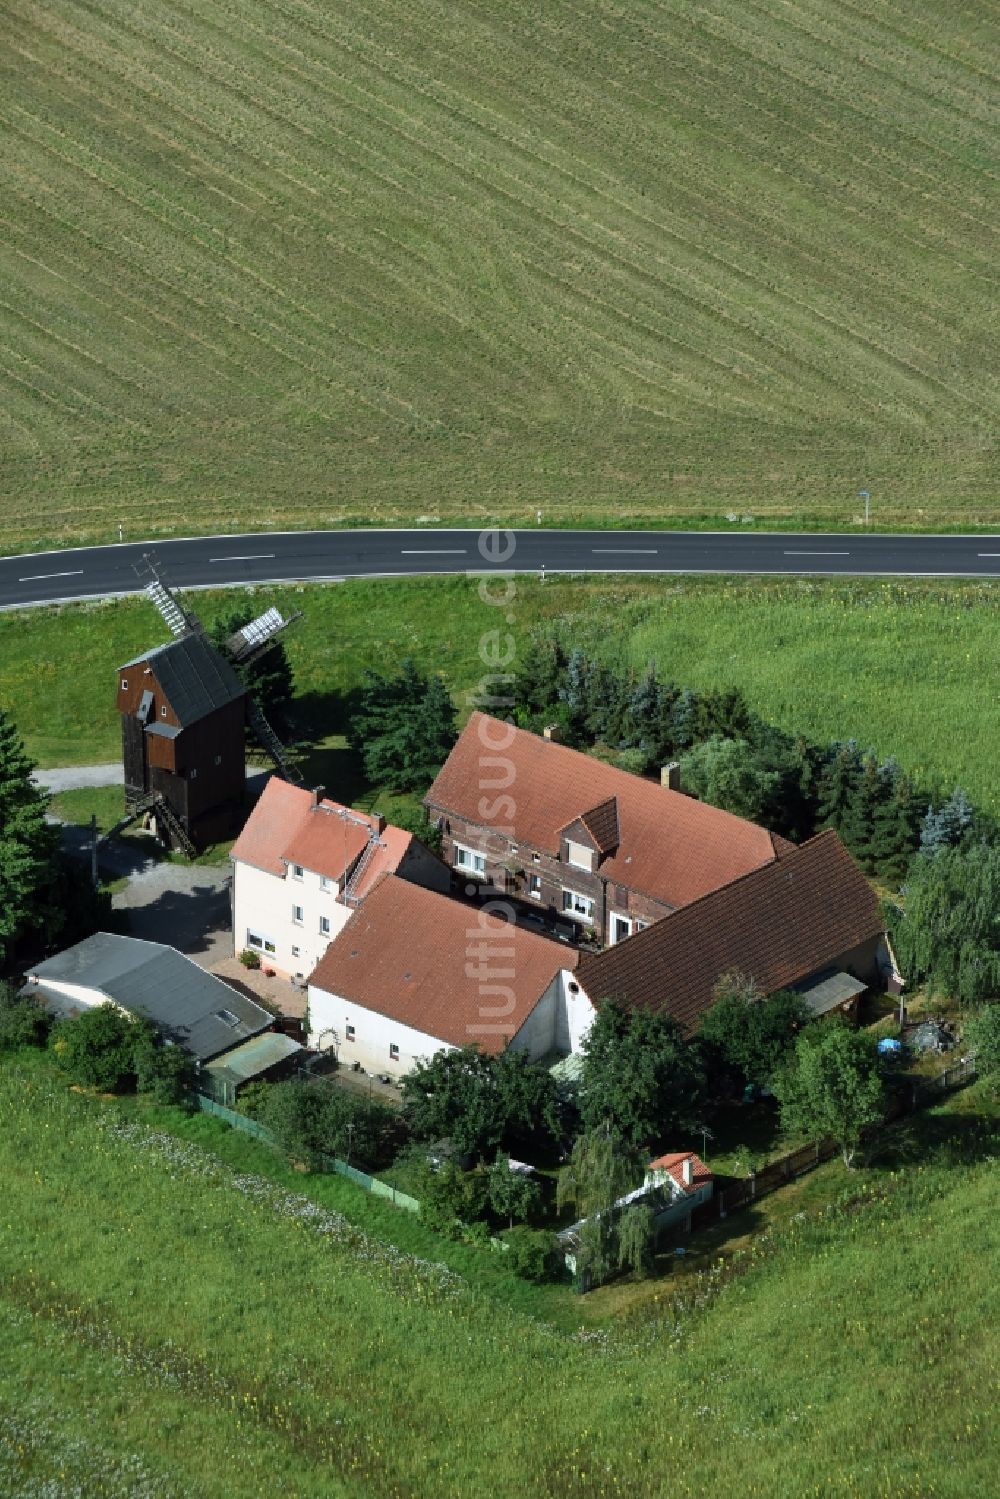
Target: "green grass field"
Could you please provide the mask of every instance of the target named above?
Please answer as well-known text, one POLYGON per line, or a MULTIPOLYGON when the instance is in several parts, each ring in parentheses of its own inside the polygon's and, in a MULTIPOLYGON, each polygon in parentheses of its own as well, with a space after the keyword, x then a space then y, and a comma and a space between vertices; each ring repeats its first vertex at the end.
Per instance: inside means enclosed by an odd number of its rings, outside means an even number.
MULTIPOLYGON (((1000 809, 992 754, 1000 705, 1000 669, 996 649, 999 602, 990 585, 969 583, 610 579, 569 581, 519 579, 510 611, 515 653, 530 649, 531 630, 548 622, 593 649, 619 649, 640 666, 652 659, 685 685, 738 684, 765 718, 822 739, 854 736, 928 780, 962 784, 982 805, 1000 809)), ((335 741, 343 726, 339 697, 368 665, 383 668, 408 654, 444 673, 464 716, 470 691, 486 672, 479 649, 485 633, 508 626, 464 578, 257 590, 254 602, 304 610, 287 641, 298 693, 295 716, 327 738, 327 747, 307 764, 308 776, 351 801, 368 796, 355 762, 335 741)), ((145 601, 0 614, 0 702, 9 708, 33 756, 46 766, 113 760, 120 754, 120 731, 113 699, 117 664, 166 635, 158 615, 145 601)), ((230 606, 239 594, 196 594, 195 605, 207 621, 230 606)), ((383 797, 383 809, 390 815, 396 804, 383 797)))
POLYGON ((770 1246, 759 1242, 744 1271, 678 1323, 667 1283, 608 1329, 581 1337, 542 1321, 316 1207, 305 1197, 172 1135, 151 1133, 131 1110, 74 1095, 39 1065, 7 1060, 0 1075, 0 1166, 5 1184, 0 1239, 0 1480, 5 1492, 235 1499, 282 1491, 290 1496, 381 1495, 704 1495, 987 1496, 995 1480, 998 1294, 992 1264, 1000 1247, 996 1166, 972 1154, 901 1174, 855 1173, 852 1209, 787 1222, 770 1246))
POLYGON ((518 0, 349 0, 325 6, 298 0, 41 0, 5 7, 0 75, 0 515, 5 549, 74 541, 223 528, 486 518, 723 524, 726 514, 815 525, 852 524, 867 487, 880 525, 996 525, 1000 517, 997 454, 995 14, 973 1, 719 0, 711 8, 640 0, 627 7, 518 0))

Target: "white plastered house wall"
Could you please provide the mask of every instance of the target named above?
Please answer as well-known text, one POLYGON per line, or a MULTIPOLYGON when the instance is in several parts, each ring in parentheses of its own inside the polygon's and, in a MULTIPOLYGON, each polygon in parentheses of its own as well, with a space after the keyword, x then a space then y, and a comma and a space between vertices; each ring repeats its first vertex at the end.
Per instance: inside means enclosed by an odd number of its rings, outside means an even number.
MULTIPOLYGON (((68 1018, 73 1018, 81 1011, 108 1004, 130 1018, 130 1013, 100 990, 92 987, 47 978, 42 982, 37 980, 37 989, 47 1002, 50 1010, 68 1018)), ((36 987, 34 980, 31 987, 36 987)))
POLYGON ((337 900, 340 885, 334 880, 325 880, 310 870, 304 870, 300 879, 289 865, 283 878, 242 861, 235 861, 233 883, 233 928, 236 954, 248 947, 258 952, 263 963, 286 977, 306 976, 314 970, 330 942, 345 926, 354 908, 337 900), (296 908, 302 911, 301 921, 295 917, 296 908), (328 922, 328 930, 321 929, 321 920, 328 922))
MULTIPOLYGON (((455 1049, 455 1044, 426 1033, 344 997, 309 984, 310 1045, 320 1050, 335 1049, 343 1066, 357 1061, 366 1071, 400 1077, 411 1071, 419 1058, 429 1058, 439 1051, 455 1049)), ((512 1048, 526 1053, 531 1062, 558 1051, 564 1053, 578 1050, 595 1016, 592 1004, 567 969, 557 973, 509 1043, 512 1048)), ((469 1042, 478 1040, 474 1030, 470 1030, 469 1042)))

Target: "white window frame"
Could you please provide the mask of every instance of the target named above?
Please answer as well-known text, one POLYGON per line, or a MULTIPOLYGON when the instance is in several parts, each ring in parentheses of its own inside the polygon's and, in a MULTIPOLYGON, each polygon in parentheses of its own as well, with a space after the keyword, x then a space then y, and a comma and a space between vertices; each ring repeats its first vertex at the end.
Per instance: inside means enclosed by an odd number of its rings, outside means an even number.
POLYGON ((293 903, 292 908, 292 923, 300 927, 304 925, 304 908, 293 903))
POLYGON ((485 854, 468 846, 454 843, 455 867, 472 878, 486 879, 487 875, 485 854), (463 860, 463 855, 467 857, 468 863, 463 860))
POLYGON ((300 948, 294 944, 291 948, 291 954, 293 958, 297 958, 301 956, 300 948))
POLYGON ((533 873, 529 875, 529 893, 531 899, 538 900, 542 900, 541 875, 533 873))
POLYGON ((389 1056, 391 1061, 399 1061, 399 1043, 390 1043, 389 1048, 389 1056))
POLYGON ((122 676, 121 681, 121 691, 128 691, 128 679, 122 676))
POLYGON ((355 1026, 349 1023, 345 1023, 345 1041, 354 1042, 356 1038, 355 1026))
POLYGON ((329 891, 333 889, 334 883, 330 876, 320 874, 319 879, 319 886, 322 891, 329 891))
POLYGON ((594 898, 563 886, 562 893, 562 913, 573 919, 589 924, 593 924, 594 898), (576 902, 580 905, 583 909, 577 909, 576 902))
POLYGON ((319 918, 319 934, 327 937, 331 935, 331 921, 328 916, 322 915, 319 918))
POLYGON ((585 845, 566 839, 567 849, 566 862, 572 867, 581 869, 593 873, 593 851, 585 845))
POLYGON ((271 939, 253 929, 248 928, 246 934, 246 947, 273 956, 276 952, 276 943, 271 939))
POLYGON ((304 867, 298 864, 292 863, 289 868, 291 878, 300 881, 304 879, 304 867))
POLYGON ((649 922, 636 919, 633 924, 633 935, 648 928, 650 924, 649 922))
POLYGON ((611 939, 613 944, 623 941, 632 935, 635 928, 632 919, 617 912, 611 912, 611 939), (621 935, 617 934, 617 923, 621 923, 628 929, 621 935))

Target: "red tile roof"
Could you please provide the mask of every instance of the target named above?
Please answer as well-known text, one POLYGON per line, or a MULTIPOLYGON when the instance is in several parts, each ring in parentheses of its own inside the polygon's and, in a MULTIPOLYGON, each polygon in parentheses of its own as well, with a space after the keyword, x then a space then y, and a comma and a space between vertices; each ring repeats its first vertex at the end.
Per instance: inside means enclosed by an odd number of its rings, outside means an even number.
MULTIPOLYGON (((272 776, 231 851, 231 858, 282 877, 289 862, 339 882, 378 833, 378 820, 325 798, 316 806, 311 792, 272 776)), ((395 827, 384 827, 365 865, 358 889, 351 893, 363 896, 379 875, 396 869, 410 846, 413 835, 395 827)))
POLYGON ((599 865, 604 877, 678 908, 743 874, 771 862, 791 845, 752 823, 586 755, 479 713, 473 713, 424 801, 438 813, 451 813, 488 830, 487 812, 496 805, 505 836, 554 855, 560 851, 560 831, 579 818, 594 822, 598 840, 611 836, 610 800, 614 799, 618 825, 617 846, 599 865))
POLYGON ((713 1173, 695 1152, 675 1152, 662 1155, 649 1163, 649 1170, 662 1170, 668 1173, 679 1188, 685 1192, 692 1192, 713 1180, 713 1173), (691 1161, 692 1179, 689 1184, 684 1180, 683 1167, 685 1161, 691 1161))
POLYGON ((834 831, 827 830, 781 857, 779 861, 752 872, 651 925, 648 929, 598 954, 582 955, 576 977, 594 1004, 607 998, 671 1014, 690 1032, 712 1002, 714 985, 726 972, 737 971, 754 980, 764 994, 792 986, 882 933, 883 923, 876 896, 834 831))
POLYGON ((382 879, 330 945, 311 976, 310 985, 388 1017, 455 1047, 473 1042, 489 1053, 497 1053, 517 1033, 560 968, 573 968, 577 954, 564 946, 473 907, 391 875, 382 879))

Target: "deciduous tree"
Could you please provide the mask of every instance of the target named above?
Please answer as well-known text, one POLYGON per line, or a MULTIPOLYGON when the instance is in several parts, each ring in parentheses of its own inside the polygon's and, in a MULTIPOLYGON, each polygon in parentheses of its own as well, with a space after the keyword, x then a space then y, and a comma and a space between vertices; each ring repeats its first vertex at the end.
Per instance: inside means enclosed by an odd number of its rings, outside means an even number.
POLYGON ((671 1018, 648 1010, 630 1010, 613 1001, 600 1003, 598 1012, 584 1043, 579 1105, 585 1130, 609 1129, 613 1136, 632 1145, 649 1144, 688 1129, 696 1118, 703 1084, 700 1058, 671 1018))
POLYGON ((772 1085, 781 1105, 782 1126, 789 1132, 815 1139, 831 1137, 839 1144, 846 1166, 852 1165, 865 1128, 884 1117, 885 1101, 876 1043, 871 1036, 834 1021, 823 1021, 804 1030, 797 1039, 793 1055, 785 1067, 777 1073, 772 1085))

